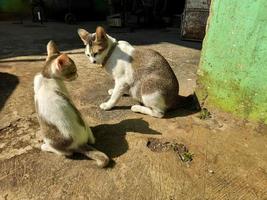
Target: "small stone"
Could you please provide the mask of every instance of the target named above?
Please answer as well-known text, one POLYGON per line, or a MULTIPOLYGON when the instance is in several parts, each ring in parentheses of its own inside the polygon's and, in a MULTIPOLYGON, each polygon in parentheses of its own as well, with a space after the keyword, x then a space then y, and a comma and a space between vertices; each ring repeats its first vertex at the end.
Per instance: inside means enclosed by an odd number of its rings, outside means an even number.
POLYGON ((212 174, 214 174, 214 171, 210 169, 207 171, 212 174))

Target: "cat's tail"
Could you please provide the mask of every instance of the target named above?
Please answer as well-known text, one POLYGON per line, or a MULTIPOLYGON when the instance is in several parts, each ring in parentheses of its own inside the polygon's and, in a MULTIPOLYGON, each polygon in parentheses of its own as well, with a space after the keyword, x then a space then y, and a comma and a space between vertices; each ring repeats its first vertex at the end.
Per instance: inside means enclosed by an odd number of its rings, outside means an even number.
POLYGON ((195 93, 192 94, 187 96, 182 96, 178 95, 177 98, 174 108, 177 109, 185 109, 195 111, 200 111, 201 109, 198 99, 195 93))
POLYGON ((78 150, 79 153, 81 153, 91 159, 95 160, 98 167, 103 168, 107 166, 109 162, 109 157, 104 153, 100 151, 89 145, 86 145, 81 147, 78 150))

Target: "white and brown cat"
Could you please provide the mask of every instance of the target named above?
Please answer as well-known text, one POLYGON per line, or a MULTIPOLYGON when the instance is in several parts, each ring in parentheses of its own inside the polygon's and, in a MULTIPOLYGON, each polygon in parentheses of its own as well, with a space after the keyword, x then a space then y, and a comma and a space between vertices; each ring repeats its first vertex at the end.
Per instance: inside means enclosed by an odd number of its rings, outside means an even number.
POLYGON ((119 41, 107 34, 103 27, 97 27, 96 32, 91 34, 83 29, 78 29, 78 33, 85 46, 85 53, 91 62, 102 65, 112 76, 115 81, 115 88, 107 91, 111 96, 108 101, 100 105, 100 109, 108 110, 115 106, 119 99, 124 94, 128 94, 136 100, 140 102, 143 105, 133 105, 131 108, 132 111, 141 113, 153 116, 153 117, 162 118, 167 110, 178 108, 186 99, 178 95, 179 87, 178 81, 172 69, 164 57, 159 53, 150 49, 141 49, 135 48, 126 41, 119 41))
POLYGON ((34 77, 34 93, 35 105, 42 134, 44 138, 44 142, 41 147, 42 150, 52 152, 61 155, 69 156, 73 154, 73 152, 79 152, 92 159, 96 160, 98 167, 104 167, 109 163, 109 158, 103 153, 88 145, 87 143, 94 144, 95 140, 90 128, 83 119, 80 113, 71 100, 68 92, 64 84, 64 81, 71 81, 77 78, 77 69, 72 59, 65 54, 61 54, 53 41, 50 41, 47 45, 47 57, 42 72, 38 74, 34 77))

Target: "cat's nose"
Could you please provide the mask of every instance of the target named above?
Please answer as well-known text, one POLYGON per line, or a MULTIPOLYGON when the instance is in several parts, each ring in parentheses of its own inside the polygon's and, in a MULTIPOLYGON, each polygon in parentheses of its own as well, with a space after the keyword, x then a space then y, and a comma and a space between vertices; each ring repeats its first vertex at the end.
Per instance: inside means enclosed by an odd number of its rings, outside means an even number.
POLYGON ((96 62, 94 59, 93 63, 95 64, 96 62))

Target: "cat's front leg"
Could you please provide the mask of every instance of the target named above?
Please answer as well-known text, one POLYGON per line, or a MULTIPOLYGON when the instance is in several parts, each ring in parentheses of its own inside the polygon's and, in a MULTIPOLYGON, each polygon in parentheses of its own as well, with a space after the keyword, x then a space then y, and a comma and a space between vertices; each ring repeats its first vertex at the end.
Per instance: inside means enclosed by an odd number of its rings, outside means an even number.
POLYGON ((119 99, 124 93, 127 87, 127 85, 119 81, 118 80, 116 84, 115 82, 115 86, 113 90, 112 89, 112 93, 110 99, 106 102, 101 104, 100 107, 101 109, 105 110, 109 110, 113 107, 114 107, 116 103, 117 103, 119 99))

